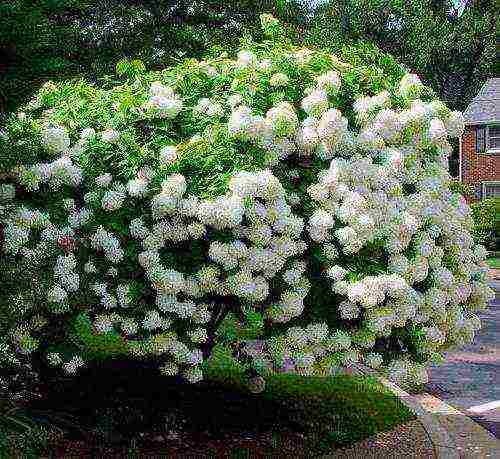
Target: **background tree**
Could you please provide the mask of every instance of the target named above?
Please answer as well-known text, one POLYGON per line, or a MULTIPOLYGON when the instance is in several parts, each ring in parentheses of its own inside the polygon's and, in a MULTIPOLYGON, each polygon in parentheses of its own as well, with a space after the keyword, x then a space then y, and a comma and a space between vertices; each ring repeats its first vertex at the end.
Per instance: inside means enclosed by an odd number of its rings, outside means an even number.
POLYGON ((310 19, 304 41, 310 44, 320 44, 339 49, 344 43, 372 42, 385 52, 393 55, 421 77, 427 85, 431 86, 452 109, 464 110, 470 101, 475 96, 486 79, 498 73, 495 57, 495 34, 498 21, 492 1, 468 1, 461 13, 464 2, 425 0, 341 0, 325 2, 316 7, 314 16, 310 19))
POLYGON ((104 3, 91 0, 14 0, 9 2, 0 2, 0 63, 0 112, 14 111, 20 104, 27 102, 33 93, 47 80, 62 80, 82 75, 95 82, 100 76, 114 73, 116 63, 123 58, 137 58, 142 60, 148 69, 161 69, 186 57, 201 58, 210 48, 214 54, 225 50, 230 52, 245 33, 261 39, 258 16, 263 12, 273 12, 280 18, 288 20, 292 17, 299 23, 305 15, 306 8, 297 2, 284 2, 277 0, 198 0, 110 0, 104 3))
MULTIPOLYGON (((405 65, 413 72, 417 73, 425 84, 432 88, 451 109, 463 111, 479 91, 486 80, 498 74, 495 46, 496 31, 498 20, 492 1, 442 0, 337 0, 320 3, 309 21, 304 38, 306 44, 327 46, 335 52, 348 44, 362 45, 373 44, 405 65)), ((458 141, 454 141, 455 153, 450 162, 451 174, 458 175, 458 141)))

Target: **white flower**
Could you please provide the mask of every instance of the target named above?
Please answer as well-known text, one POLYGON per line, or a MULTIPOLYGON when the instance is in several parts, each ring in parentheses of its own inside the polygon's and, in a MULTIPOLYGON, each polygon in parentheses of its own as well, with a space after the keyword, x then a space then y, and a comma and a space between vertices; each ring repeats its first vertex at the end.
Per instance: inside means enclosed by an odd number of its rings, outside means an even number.
POLYGON ((125 193, 121 191, 117 190, 110 190, 105 193, 102 199, 101 204, 102 208, 109 211, 113 211, 121 208, 126 197, 125 193))
POLYGON ((281 73, 276 73, 271 76, 269 83, 271 87, 287 86, 289 83, 289 79, 287 75, 286 74, 279 72, 281 73))
POLYGON ((347 270, 338 265, 336 265, 331 267, 326 271, 326 275, 330 278, 336 282, 343 280, 347 273, 347 270))
POLYGON ((106 173, 95 178, 95 182, 97 186, 102 187, 106 187, 110 185, 113 179, 112 175, 108 173, 106 173))
POLYGON ((62 303, 66 300, 67 296, 67 292, 59 285, 55 285, 48 293, 47 297, 49 302, 58 303, 62 303))
POLYGON ((257 60, 257 59, 254 53, 250 51, 244 50, 238 52, 237 57, 237 65, 242 66, 246 66, 254 64, 257 60))
POLYGON ((325 91, 321 89, 314 89, 309 95, 302 99, 301 106, 308 115, 316 117, 320 117, 328 108, 328 99, 327 95, 325 91))
POLYGON ((70 141, 69 137, 65 128, 61 126, 47 127, 43 132, 43 141, 44 145, 55 153, 59 153, 64 151, 68 149, 70 145, 70 141))
POLYGON ((142 322, 143 329, 144 328, 148 330, 153 330, 161 327, 162 323, 162 319, 158 312, 159 311, 151 310, 146 313, 146 314, 142 322))
POLYGON ((367 353, 365 357, 365 361, 366 365, 374 369, 378 368, 382 365, 383 361, 383 356, 377 353, 367 353))
POLYGON ((62 359, 59 353, 55 352, 49 352, 51 353, 47 353, 47 359, 50 365, 55 366, 61 365, 62 363, 62 359))
POLYGON ((164 146, 160 151, 160 155, 159 157, 161 165, 167 165, 172 163, 175 162, 178 156, 177 149, 175 146, 164 146))
POLYGON ((209 310, 208 309, 208 305, 204 305, 202 304, 197 306, 191 317, 192 320, 197 324, 203 324, 209 322, 211 318, 211 314, 209 310))
POLYGON ((135 197, 144 197, 147 192, 148 181, 142 178, 135 178, 137 179, 130 180, 127 184, 127 189, 130 196, 135 197))
POLYGON ((160 81, 156 81, 152 83, 151 84, 149 92, 151 96, 161 96, 165 97, 170 98, 174 96, 174 92, 172 88, 167 86, 164 86, 160 81))
POLYGON ((238 94, 232 94, 232 95, 228 97, 227 102, 228 105, 233 109, 237 106, 241 104, 243 100, 243 98, 241 94, 237 93, 238 94))
POLYGON ((445 126, 449 137, 454 138, 459 137, 463 134, 465 127, 464 122, 464 118, 462 112, 456 111, 452 111, 449 115, 445 122, 445 126))
POLYGON ((318 76, 317 79, 318 88, 323 89, 329 92, 340 89, 341 83, 340 78, 338 73, 334 71, 329 71, 324 74, 318 76))
POLYGON ((443 122, 438 118, 433 118, 430 122, 430 126, 428 132, 429 140, 433 143, 438 143, 446 139, 446 135, 447 135, 445 126, 443 122))
POLYGON ((136 333, 138 329, 138 326, 134 319, 126 319, 122 321, 121 326, 122 331, 127 335, 132 335, 136 333))
POLYGON ((119 132, 113 129, 107 129, 101 133, 101 137, 104 142, 111 143, 116 143, 118 140, 120 136, 119 132))
POLYGON ((117 307, 117 302, 116 297, 107 293, 104 293, 101 298, 101 303, 105 309, 113 309, 117 307))
POLYGON ((13 200, 15 196, 15 188, 13 185, 7 184, 0 184, 0 202, 3 203, 7 203, 13 201, 13 200))
POLYGON ((98 316, 94 322, 94 327, 98 333, 105 333, 113 330, 113 324, 111 320, 106 316, 98 316))
POLYGON ((360 308, 354 303, 350 301, 343 301, 343 302, 339 304, 338 308, 340 312, 342 319, 347 320, 351 320, 355 319, 359 316, 360 312, 360 308))
POLYGON ((92 128, 86 128, 82 130, 80 134, 80 139, 82 140, 86 140, 90 139, 94 137, 96 133, 94 129, 92 128))
POLYGON ((176 96, 167 97, 159 95, 155 96, 152 96, 149 102, 149 106, 156 110, 157 113, 160 118, 165 118, 170 119, 176 117, 183 107, 182 100, 176 96))
POLYGON ((76 373, 77 369, 82 366, 84 365, 84 363, 83 359, 79 356, 74 356, 70 361, 63 364, 63 368, 68 374, 72 374, 76 373))
POLYGON ((258 68, 263 71, 267 71, 271 69, 272 67, 272 63, 271 59, 264 59, 258 62, 258 68))
POLYGON ((125 307, 129 306, 131 301, 130 294, 130 286, 127 284, 121 284, 117 286, 116 291, 118 301, 121 307, 125 307))

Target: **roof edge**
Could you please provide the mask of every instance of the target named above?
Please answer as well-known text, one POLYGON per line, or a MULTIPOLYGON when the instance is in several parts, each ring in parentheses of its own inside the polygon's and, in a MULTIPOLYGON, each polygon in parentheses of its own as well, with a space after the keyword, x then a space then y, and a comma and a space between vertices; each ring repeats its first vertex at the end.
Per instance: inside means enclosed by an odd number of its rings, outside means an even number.
POLYGON ((476 125, 489 124, 496 123, 500 124, 500 119, 490 119, 492 120, 487 119, 489 120, 477 121, 464 121, 464 125, 476 125))

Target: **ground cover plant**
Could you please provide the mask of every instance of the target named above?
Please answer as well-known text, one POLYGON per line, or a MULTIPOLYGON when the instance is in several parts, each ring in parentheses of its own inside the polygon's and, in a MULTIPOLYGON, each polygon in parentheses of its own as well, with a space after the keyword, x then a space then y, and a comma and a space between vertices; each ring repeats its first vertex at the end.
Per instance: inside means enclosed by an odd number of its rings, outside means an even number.
POLYGON ((449 110, 417 77, 398 66, 364 65, 357 54, 344 62, 327 51, 292 47, 273 16, 260 16, 268 40, 256 43, 246 38, 234 59, 224 54, 202 61, 190 59, 162 71, 148 72, 140 61, 121 60, 116 70, 121 79, 100 87, 87 82, 47 83, 23 111, 8 118, 0 143, 2 258, 3 355, 28 356, 46 380, 54 373, 74 375, 83 367, 114 358, 145 362, 167 378, 177 377, 194 384, 206 379, 206 364, 217 344, 230 351, 242 369, 251 392, 262 393, 275 373, 297 373, 301 376, 327 377, 358 361, 378 369, 401 385, 426 383, 426 363, 439 361, 445 349, 471 341, 481 324, 476 312, 485 308, 494 293, 487 285, 486 249, 473 240, 471 211, 460 194, 451 191, 447 163, 451 148, 447 139, 459 136, 463 129, 462 113, 449 110))

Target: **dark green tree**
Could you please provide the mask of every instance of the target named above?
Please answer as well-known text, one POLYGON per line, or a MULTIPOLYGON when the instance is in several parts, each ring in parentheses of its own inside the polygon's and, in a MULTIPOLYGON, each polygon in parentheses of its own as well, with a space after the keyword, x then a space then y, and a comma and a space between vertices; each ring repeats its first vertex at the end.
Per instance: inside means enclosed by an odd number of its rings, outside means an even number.
POLYGON ((114 73, 116 63, 123 58, 137 58, 142 60, 148 69, 161 69, 185 57, 201 58, 210 48, 214 54, 226 49, 230 53, 244 34, 250 34, 257 38, 261 36, 259 15, 264 12, 271 12, 286 22, 294 19, 299 23, 305 16, 305 8, 295 1, 266 0, 110 0, 103 2, 92 0, 12 0, 0 2, 0 112, 14 111, 20 104, 27 102, 40 85, 49 80, 63 80, 73 77, 84 76, 94 82, 103 75, 114 73))
POLYGON ((420 76, 424 83, 430 86, 454 110, 464 110, 486 80, 498 73, 495 47, 496 29, 499 22, 493 1, 435 0, 336 0, 322 3, 316 10, 310 22, 304 39, 305 43, 327 45, 334 50, 339 50, 344 44, 371 42, 385 52, 390 54, 420 76))

